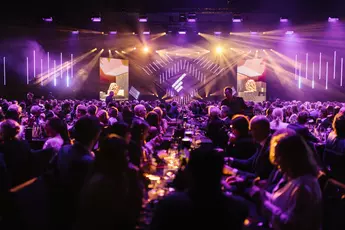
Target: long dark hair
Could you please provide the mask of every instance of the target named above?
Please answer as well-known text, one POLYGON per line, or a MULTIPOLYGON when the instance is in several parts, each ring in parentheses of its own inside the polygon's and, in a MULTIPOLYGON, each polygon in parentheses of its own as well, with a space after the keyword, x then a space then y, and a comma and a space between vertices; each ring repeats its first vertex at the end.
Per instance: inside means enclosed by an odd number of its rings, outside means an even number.
POLYGON ((47 122, 50 127, 54 130, 60 135, 64 142, 64 145, 67 145, 71 143, 71 142, 68 131, 66 123, 61 119, 55 116, 56 117, 49 118, 47 122))

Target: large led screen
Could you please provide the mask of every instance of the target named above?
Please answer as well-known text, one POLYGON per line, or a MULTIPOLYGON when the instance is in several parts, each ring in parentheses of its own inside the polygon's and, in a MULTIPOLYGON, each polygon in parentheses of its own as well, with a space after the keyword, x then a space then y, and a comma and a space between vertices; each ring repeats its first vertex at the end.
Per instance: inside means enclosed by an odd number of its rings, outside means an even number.
POLYGON ((100 58, 100 99, 104 101, 111 91, 113 91, 115 99, 121 99, 126 100, 128 99, 129 77, 129 62, 128 60, 109 58, 100 58))

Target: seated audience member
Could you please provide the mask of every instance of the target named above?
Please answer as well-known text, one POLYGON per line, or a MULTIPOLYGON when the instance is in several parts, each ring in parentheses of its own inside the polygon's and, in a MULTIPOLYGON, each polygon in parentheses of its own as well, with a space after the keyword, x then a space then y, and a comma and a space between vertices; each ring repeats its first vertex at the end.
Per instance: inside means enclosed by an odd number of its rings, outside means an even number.
POLYGON ((110 126, 108 130, 108 134, 115 134, 119 136, 125 140, 127 144, 129 144, 131 140, 131 131, 128 125, 129 124, 127 124, 123 122, 117 122, 110 126))
POLYGON ((115 107, 111 107, 109 110, 109 125, 112 125, 116 123, 117 121, 118 123, 118 109, 115 107))
POLYGON ((230 112, 228 107, 224 105, 222 106, 221 107, 220 118, 223 120, 224 124, 226 127, 226 128, 230 128, 229 127, 231 123, 231 119, 229 115, 229 111, 230 112))
POLYGON ((92 168, 94 159, 94 154, 92 150, 100 135, 101 127, 99 120, 95 117, 83 116, 75 123, 75 142, 71 145, 63 146, 58 153, 56 159, 56 176, 55 180, 57 184, 58 191, 57 198, 53 200, 57 205, 56 210, 58 212, 54 216, 59 223, 54 223, 61 227, 68 228, 73 223, 75 215, 77 202, 79 198, 79 194, 86 178, 92 168), (57 210, 64 210, 64 212, 60 212, 57 210))
POLYGON ((176 118, 174 119, 178 118, 179 114, 178 105, 176 101, 173 101, 171 104, 171 106, 168 112, 168 116, 171 118, 176 118))
POLYGON ((87 114, 90 116, 96 116, 96 115, 98 111, 98 110, 97 106, 93 105, 91 105, 87 107, 87 114))
POLYGON ((134 230, 139 219, 142 200, 142 192, 139 185, 138 178, 138 172, 129 167, 127 159, 127 145, 124 139, 120 139, 115 137, 107 137, 102 143, 95 159, 95 166, 92 175, 82 190, 78 214, 76 224, 74 229, 80 229, 81 230, 88 229, 92 230, 97 229, 109 230, 118 229, 130 229, 134 230))
POLYGON ((66 124, 59 118, 58 117, 55 117, 48 119, 45 126, 45 131, 48 137, 49 137, 47 141, 44 144, 43 149, 52 148, 53 148, 56 153, 58 152, 63 145, 67 145, 71 143, 70 140, 66 124))
POLYGON ((221 191, 221 182, 223 163, 223 155, 216 151, 207 151, 200 149, 191 153, 190 159, 186 168, 188 176, 190 180, 189 187, 186 192, 176 192, 162 199, 158 204, 155 210, 151 224, 151 230, 200 229, 230 229, 237 230, 242 229, 244 220, 247 216, 247 209, 241 205, 243 204, 226 195, 221 191))
MULTIPOLYGON (((270 130, 270 123, 268 119, 264 116, 256 116, 251 119, 250 124, 250 129, 255 142, 259 144, 257 148, 256 153, 250 158, 246 160, 235 159, 231 157, 227 159, 230 166, 234 168, 229 170, 235 174, 239 174, 239 177, 234 178, 236 182, 238 180, 242 181, 244 177, 245 178, 253 178, 258 177, 261 179, 267 179, 273 170, 273 166, 269 159, 269 154, 270 148, 269 144, 271 139, 270 130)), ((229 178, 231 182, 234 179, 229 178)))
POLYGON ((150 140, 161 133, 161 127, 159 122, 159 116, 156 112, 152 111, 146 115, 146 121, 149 125, 150 127, 148 140, 150 140))
POLYGON ((272 113, 273 121, 270 122, 270 126, 272 130, 276 130, 283 129, 287 128, 288 124, 288 123, 283 122, 284 116, 284 114, 283 109, 279 108, 275 108, 272 113))
POLYGON ((226 153, 228 157, 232 157, 238 159, 247 159, 253 156, 253 155, 256 151, 257 145, 253 140, 252 136, 249 133, 249 123, 248 118, 243 115, 235 115, 232 120, 231 123, 231 128, 232 132, 230 135, 230 137, 228 145, 226 149, 226 153))
POLYGON ((8 119, 0 123, 0 152, 3 156, 4 163, 6 167, 8 183, 9 188, 11 188, 25 182, 33 177, 33 158, 29 144, 25 141, 19 140, 17 137, 20 131, 20 125, 16 121, 8 119))
POLYGON ((166 119, 164 118, 163 117, 164 114, 162 109, 160 107, 156 107, 152 110, 157 113, 159 117, 159 121, 161 132, 165 133, 168 127, 168 123, 166 119))
POLYGON ((216 147, 220 147, 222 148, 226 146, 227 139, 227 135, 225 130, 224 127, 224 122, 220 119, 219 114, 220 116, 220 111, 218 107, 212 106, 210 107, 209 108, 209 120, 207 126, 207 130, 206 134, 212 141, 214 146, 216 147))
POLYGON ((335 117, 333 123, 333 132, 330 133, 327 139, 325 149, 323 162, 327 165, 326 166, 329 171, 331 177, 339 181, 340 182, 345 184, 345 127, 345 114, 339 112, 335 117))
POLYGON ((99 120, 101 125, 104 127, 108 126, 109 119, 108 112, 105 110, 102 109, 97 112, 97 116, 99 120))
POLYGON ((148 123, 145 121, 146 113, 147 115, 147 110, 145 106, 140 104, 134 107, 134 116, 132 122, 133 123, 142 121, 143 122, 148 123))
POLYGON ((303 111, 299 113, 297 119, 297 123, 288 125, 287 128, 294 130, 297 134, 301 135, 307 142, 310 142, 315 143, 319 141, 315 136, 311 133, 306 125, 307 124, 309 115, 308 112, 303 111))
POLYGON ((272 163, 275 164, 284 175, 288 182, 282 187, 278 184, 271 194, 266 191, 261 191, 255 185, 252 189, 252 194, 255 194, 264 210, 263 214, 268 217, 272 229, 280 230, 287 229, 314 230, 321 229, 322 217, 322 195, 318 181, 318 168, 308 146, 304 140, 292 130, 286 129, 285 131, 273 137, 271 141, 271 147, 270 158, 272 163))
POLYGON ((324 131, 331 127, 332 125, 332 114, 329 113, 333 110, 330 109, 329 111, 327 108, 323 107, 322 109, 321 107, 320 115, 319 119, 317 121, 318 125, 317 129, 320 131, 324 131))

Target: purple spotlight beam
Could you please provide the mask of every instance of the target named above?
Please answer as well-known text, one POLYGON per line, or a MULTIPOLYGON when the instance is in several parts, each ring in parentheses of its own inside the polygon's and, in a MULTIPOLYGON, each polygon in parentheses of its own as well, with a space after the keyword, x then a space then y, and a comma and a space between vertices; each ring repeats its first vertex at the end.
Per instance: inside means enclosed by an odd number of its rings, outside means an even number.
POLYGON ((4 82, 3 80, 4 85, 6 85, 6 59, 7 58, 3 57, 3 78, 4 82))

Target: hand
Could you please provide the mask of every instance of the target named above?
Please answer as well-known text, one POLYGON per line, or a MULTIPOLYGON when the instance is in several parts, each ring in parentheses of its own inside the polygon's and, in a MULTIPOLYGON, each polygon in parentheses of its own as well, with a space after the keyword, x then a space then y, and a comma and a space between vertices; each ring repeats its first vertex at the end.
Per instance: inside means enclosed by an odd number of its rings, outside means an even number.
POLYGON ((260 178, 258 177, 256 178, 255 178, 253 182, 253 186, 256 186, 262 189, 265 189, 266 188, 268 184, 267 180, 260 180, 260 178))
POLYGON ((234 185, 245 181, 244 180, 242 177, 236 176, 230 176, 226 178, 226 183, 230 185, 234 185))
POLYGON ((238 170, 231 167, 227 165, 224 165, 223 170, 223 174, 228 175, 236 175, 238 171, 238 170))

